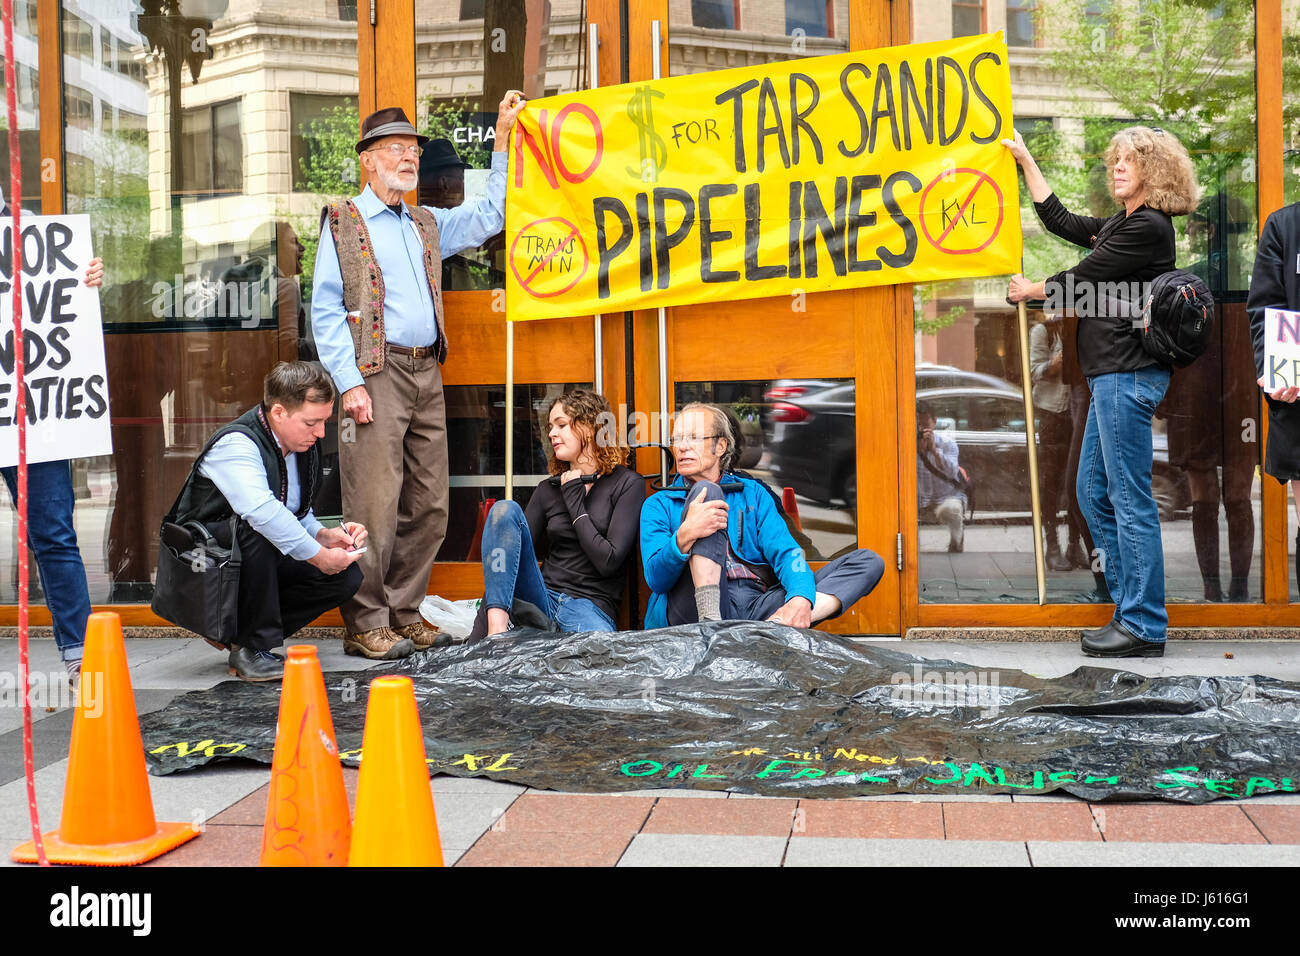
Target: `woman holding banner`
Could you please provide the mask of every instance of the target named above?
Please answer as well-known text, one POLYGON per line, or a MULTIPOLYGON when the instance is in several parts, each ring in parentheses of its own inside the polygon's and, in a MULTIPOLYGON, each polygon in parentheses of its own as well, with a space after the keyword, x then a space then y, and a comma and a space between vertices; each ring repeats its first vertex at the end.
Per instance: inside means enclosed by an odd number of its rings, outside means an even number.
POLYGON ((549 411, 550 477, 539 484, 524 511, 513 501, 499 501, 492 509, 483 530, 481 546, 484 578, 486 626, 480 617, 471 636, 501 634, 511 626, 511 610, 517 599, 531 604, 566 631, 616 630, 615 619, 638 536, 640 512, 645 493, 642 477, 622 465, 623 451, 615 441, 604 441, 612 415, 605 397, 583 389, 572 389, 554 401, 549 411), (537 556, 543 554, 543 567, 538 571, 537 556))
POLYGON ((1102 630, 1083 632, 1082 652, 1094 657, 1163 656, 1168 617, 1164 604, 1163 557, 1158 508, 1152 494, 1152 418, 1168 386, 1171 371, 1146 352, 1130 317, 1147 283, 1175 267, 1175 237, 1171 216, 1193 212, 1197 201, 1196 173, 1186 150, 1174 135, 1160 129, 1132 126, 1114 135, 1105 154, 1111 196, 1124 207, 1107 219, 1069 213, 1050 189, 1018 132, 1013 140, 1002 140, 1021 167, 1040 220, 1050 232, 1092 251, 1077 266, 1036 283, 1017 275, 1010 280, 1008 299, 1012 302, 1047 298, 1050 307, 1073 309, 1078 316, 1077 346, 1080 365, 1092 394, 1076 481, 1077 496, 1096 545, 1101 549, 1102 568, 1116 606, 1114 620, 1102 630))

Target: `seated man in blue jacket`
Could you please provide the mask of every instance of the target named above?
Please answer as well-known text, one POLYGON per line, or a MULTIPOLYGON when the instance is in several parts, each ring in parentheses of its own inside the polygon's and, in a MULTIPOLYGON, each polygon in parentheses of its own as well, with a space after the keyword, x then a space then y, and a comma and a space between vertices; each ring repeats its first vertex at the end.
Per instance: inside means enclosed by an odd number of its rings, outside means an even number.
POLYGON ((674 425, 672 442, 678 476, 668 488, 646 499, 641 512, 640 543, 646 579, 653 593, 646 613, 646 629, 711 620, 769 620, 803 629, 838 614, 871 591, 883 576, 883 560, 870 550, 860 549, 832 561, 814 575, 779 512, 770 493, 757 481, 735 475, 729 470, 737 448, 725 412, 713 405, 693 403, 683 408, 674 425))

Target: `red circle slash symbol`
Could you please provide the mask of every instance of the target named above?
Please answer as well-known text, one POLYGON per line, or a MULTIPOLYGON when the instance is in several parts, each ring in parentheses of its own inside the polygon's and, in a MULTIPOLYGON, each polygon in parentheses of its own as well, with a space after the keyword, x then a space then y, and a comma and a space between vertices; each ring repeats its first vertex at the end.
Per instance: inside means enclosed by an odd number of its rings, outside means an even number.
POLYGON ((589 257, 586 245, 577 226, 563 217, 549 217, 533 221, 521 229, 512 243, 509 256, 511 268, 522 289, 535 298, 549 298, 561 295, 575 287, 585 274, 589 266, 589 257), (529 260, 529 270, 526 275, 519 270, 518 259, 521 254, 529 260), (518 248, 522 240, 536 240, 526 242, 522 254, 518 248))
POLYGON ((1003 195, 996 183, 987 173, 964 167, 945 171, 927 185, 920 198, 920 216, 922 229, 928 241, 941 252, 957 255, 980 252, 991 244, 998 234, 1004 218, 1003 195), (995 219, 975 219, 975 199, 982 191, 987 198, 989 189, 997 214, 995 219), (929 223, 932 215, 938 215, 946 224, 937 238, 932 232, 929 223), (933 193, 939 204, 937 213, 929 210, 932 190, 942 182, 948 186, 933 193), (954 232, 960 225, 962 231, 954 237, 954 232))

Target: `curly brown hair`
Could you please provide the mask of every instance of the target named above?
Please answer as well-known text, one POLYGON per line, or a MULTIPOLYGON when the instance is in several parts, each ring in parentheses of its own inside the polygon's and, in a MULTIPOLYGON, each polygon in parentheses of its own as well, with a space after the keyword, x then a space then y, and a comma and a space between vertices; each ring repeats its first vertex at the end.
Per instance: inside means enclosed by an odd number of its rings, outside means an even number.
MULTIPOLYGON (((586 389, 577 388, 567 391, 553 401, 547 410, 548 419, 557 404, 562 406, 564 413, 570 418, 574 432, 581 438, 585 446, 592 446, 596 464, 596 473, 602 476, 611 472, 615 466, 624 464, 626 452, 616 440, 603 440, 610 436, 610 426, 614 420, 609 404, 604 396, 586 389)), ((558 476, 573 467, 572 463, 562 462, 555 457, 553 447, 548 452, 548 471, 553 476, 558 476)))
MULTIPOLYGON (((1165 130, 1141 126, 1124 128, 1114 135, 1104 155, 1108 177, 1122 154, 1130 156, 1140 169, 1146 193, 1145 205, 1170 215, 1186 214, 1196 210, 1199 194, 1195 169, 1186 149, 1177 137, 1165 130)), ((1114 199, 1113 179, 1108 182, 1108 190, 1114 199)))

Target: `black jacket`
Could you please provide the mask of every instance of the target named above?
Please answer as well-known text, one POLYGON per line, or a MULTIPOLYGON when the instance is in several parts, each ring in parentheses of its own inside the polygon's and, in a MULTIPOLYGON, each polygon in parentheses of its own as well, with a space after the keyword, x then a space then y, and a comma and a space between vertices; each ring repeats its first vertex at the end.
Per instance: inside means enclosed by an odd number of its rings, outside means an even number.
POLYGON ((1077 342, 1079 365, 1085 376, 1131 371, 1161 364, 1145 351, 1132 322, 1131 302, 1140 295, 1141 285, 1175 268, 1175 235, 1170 215, 1143 205, 1127 216, 1123 209, 1108 219, 1072 214, 1052 195, 1034 207, 1045 227, 1055 235, 1093 251, 1074 267, 1047 278, 1048 306, 1078 309, 1077 342), (1054 301, 1053 287, 1064 292, 1054 301))
POLYGON ((639 475, 623 466, 615 466, 612 471, 596 479, 587 492, 583 480, 560 484, 558 477, 542 480, 530 498, 525 513, 537 558, 541 558, 543 579, 548 588, 591 601, 615 621, 624 588, 628 560, 634 561, 640 511, 644 495, 644 482, 639 475))
POLYGON ((1266 308, 1277 308, 1295 311, 1300 310, 1300 201, 1275 212, 1268 217, 1260 238, 1247 299, 1247 306, 1254 348, 1257 378, 1264 375, 1264 321, 1266 308))

